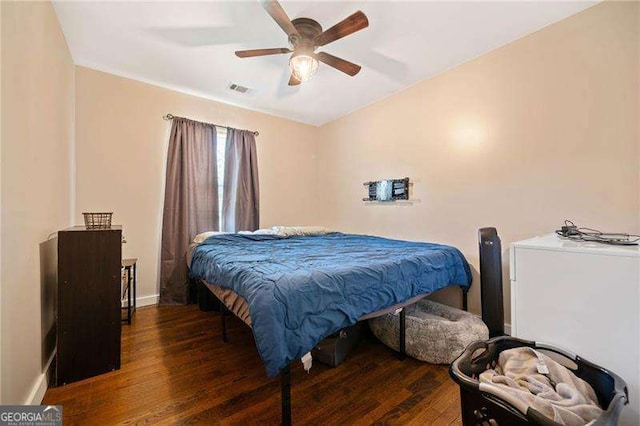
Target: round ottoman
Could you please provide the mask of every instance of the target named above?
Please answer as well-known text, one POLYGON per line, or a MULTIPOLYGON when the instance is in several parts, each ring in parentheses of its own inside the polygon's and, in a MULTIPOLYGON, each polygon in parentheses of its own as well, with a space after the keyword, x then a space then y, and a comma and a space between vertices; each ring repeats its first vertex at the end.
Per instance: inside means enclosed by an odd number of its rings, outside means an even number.
MULTIPOLYGON (((429 300, 424 299, 406 308, 406 354, 412 357, 428 362, 438 364, 449 364, 460 355, 469 343, 478 340, 486 340, 489 336, 488 328, 480 318, 470 313, 437 303, 429 300)), ((392 349, 399 350, 399 315, 390 314, 368 320, 370 327, 375 336, 392 349)))

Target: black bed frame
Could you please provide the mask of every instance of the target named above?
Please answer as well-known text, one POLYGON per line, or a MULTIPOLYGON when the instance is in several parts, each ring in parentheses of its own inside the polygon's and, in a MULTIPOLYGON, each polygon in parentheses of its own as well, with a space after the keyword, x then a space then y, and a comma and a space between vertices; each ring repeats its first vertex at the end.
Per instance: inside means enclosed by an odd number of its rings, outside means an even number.
MULTIPOLYGON (((491 337, 504 335, 503 298, 501 257, 502 253, 500 240, 494 227, 479 228, 478 237, 480 255, 481 295, 481 301, 483 320, 487 324, 491 337)), ((286 426, 291 425, 291 396, 290 365, 286 365, 280 372, 282 424, 286 426)), ((214 295, 203 282, 197 281, 198 302, 201 310, 214 310, 216 305, 214 295)), ((399 347, 398 358, 402 360, 406 358, 405 344, 406 326, 405 306, 400 310, 399 321, 399 347)), ((226 318, 230 311, 226 307, 223 302, 219 301, 222 321, 222 340, 227 343, 226 318)), ((462 290, 462 303, 464 311, 468 311, 468 288, 462 290)))
MULTIPOLYGON (((202 281, 197 281, 198 302, 201 310, 216 310, 216 301, 220 311, 222 326, 222 339, 225 344, 228 340, 226 324, 226 318, 229 314, 233 314, 225 305, 222 301, 218 300, 202 281)), ((281 417, 283 426, 289 426, 292 424, 291 413, 291 383, 290 364, 281 369, 280 373, 281 391, 281 417)), ((406 357, 406 307, 402 307, 399 313, 399 350, 397 354, 398 358, 403 361, 406 357)), ((462 289, 462 299, 463 309, 467 312, 468 293, 468 289, 462 289)))

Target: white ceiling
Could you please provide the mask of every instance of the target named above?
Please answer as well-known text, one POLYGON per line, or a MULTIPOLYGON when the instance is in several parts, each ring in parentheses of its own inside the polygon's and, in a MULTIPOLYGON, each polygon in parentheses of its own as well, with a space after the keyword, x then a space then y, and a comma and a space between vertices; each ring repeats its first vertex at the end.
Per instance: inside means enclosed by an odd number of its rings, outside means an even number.
POLYGON ((256 1, 209 2, 55 2, 55 8, 75 63, 177 90, 314 125, 321 125, 512 41, 591 6, 595 1, 551 2, 453 2, 281 2, 290 18, 311 17, 327 28, 359 9, 369 17, 369 28, 325 46, 321 50, 362 65, 362 71, 353 78, 323 64, 312 80, 297 87, 288 87, 287 55, 240 59, 234 55, 234 50, 260 48, 287 47, 287 37, 256 1), (252 95, 243 95, 226 89, 231 82, 254 89, 252 95))

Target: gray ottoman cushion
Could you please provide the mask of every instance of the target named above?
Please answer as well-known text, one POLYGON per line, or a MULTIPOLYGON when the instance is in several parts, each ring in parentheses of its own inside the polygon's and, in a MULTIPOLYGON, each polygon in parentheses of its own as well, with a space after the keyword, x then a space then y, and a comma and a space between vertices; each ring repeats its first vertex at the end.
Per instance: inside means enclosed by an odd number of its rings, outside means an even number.
MULTIPOLYGON (((435 364, 448 364, 460 355, 468 344, 476 340, 486 340, 489 336, 488 328, 481 319, 470 313, 424 299, 406 308, 406 354, 415 358, 435 364)), ((370 327, 376 337, 389 347, 395 350, 399 350, 399 315, 389 314, 369 320, 370 327)))

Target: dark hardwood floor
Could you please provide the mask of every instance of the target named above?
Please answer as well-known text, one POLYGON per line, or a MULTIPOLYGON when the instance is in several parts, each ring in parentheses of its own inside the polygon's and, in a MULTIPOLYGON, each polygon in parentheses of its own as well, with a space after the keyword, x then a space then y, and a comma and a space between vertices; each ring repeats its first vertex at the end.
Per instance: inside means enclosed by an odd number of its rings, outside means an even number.
MULTIPOLYGON (((274 425, 280 423, 280 390, 278 378, 267 378, 249 328, 233 317, 228 319, 229 343, 221 342, 220 314, 200 311, 195 305, 181 307, 152 307, 139 309, 131 326, 122 325, 122 369, 117 371, 47 391, 43 404, 62 404, 65 424, 253 424, 274 425)), ((431 365, 409 358, 400 362, 393 352, 373 338, 366 338, 338 368, 331 368, 316 362, 308 375, 297 362, 292 370, 292 415, 294 424, 342 425, 391 424, 438 425, 461 424, 458 388, 449 377, 447 367, 431 365)))

